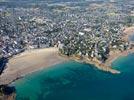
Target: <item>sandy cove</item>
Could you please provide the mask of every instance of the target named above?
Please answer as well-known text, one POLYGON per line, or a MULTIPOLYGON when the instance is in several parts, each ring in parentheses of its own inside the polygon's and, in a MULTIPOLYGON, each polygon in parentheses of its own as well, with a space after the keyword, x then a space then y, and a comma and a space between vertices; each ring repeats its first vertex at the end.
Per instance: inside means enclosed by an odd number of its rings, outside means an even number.
MULTIPOLYGON (((114 50, 110 52, 109 57, 106 61, 105 64, 107 66, 111 66, 112 62, 119 58, 120 57, 127 56, 129 54, 134 53, 134 48, 130 49, 129 49, 122 52, 118 50, 115 50, 114 52, 114 50)), ((124 33, 125 33, 122 37, 123 40, 128 41, 129 41, 129 37, 133 35, 134 33, 134 26, 130 27, 125 27, 124 33)))
POLYGON ((7 65, 7 67, 4 71, 2 75, 0 77, 0 85, 3 84, 9 84, 18 79, 24 77, 24 76, 33 72, 41 70, 57 64, 62 63, 69 60, 74 60, 80 62, 84 62, 90 64, 94 64, 97 68, 101 70, 106 71, 113 73, 119 73, 119 71, 117 71, 111 68, 112 67, 107 67, 106 65, 102 64, 99 63, 94 60, 90 60, 85 58, 86 59, 80 60, 75 57, 70 57, 64 56, 59 55, 58 48, 44 48, 46 49, 41 49, 29 50, 15 56, 10 59, 7 65))
POLYGON ((111 66, 112 62, 116 60, 117 58, 121 57, 128 56, 128 54, 130 54, 134 53, 134 48, 130 49, 122 52, 120 51, 114 51, 110 52, 110 55, 108 59, 107 59, 105 64, 109 66, 111 66))
MULTIPOLYGON (((43 49, 38 49, 26 51, 13 57, 9 60, 8 66, 4 71, 3 73, 0 77, 0 84, 8 84, 15 80, 24 76, 28 74, 42 69, 47 68, 50 66, 64 62, 70 60, 75 60, 79 62, 84 62, 95 65, 98 69, 109 72, 115 74, 117 74, 121 72, 110 67, 112 62, 117 59, 117 58, 122 56, 126 56, 130 53, 132 53, 134 52, 134 48, 132 49, 127 50, 122 52, 115 50, 117 51, 111 51, 110 54, 109 58, 107 59, 106 63, 101 63, 96 60, 97 59, 91 60, 87 58, 82 59, 84 60, 77 59, 76 57, 68 57, 70 58, 63 56, 59 55, 58 50, 58 48, 47 48, 43 49)), ((132 35, 133 32, 134 34, 134 27, 128 27, 130 28, 125 28, 124 32, 127 33, 122 37, 127 41, 128 41, 128 37, 132 35)))
POLYGON ((18 79, 25 76, 26 75, 36 71, 43 70, 41 69, 47 68, 54 65, 70 60, 74 60, 80 62, 85 62, 90 64, 94 64, 97 68, 102 70, 111 72, 112 73, 117 73, 117 71, 109 67, 107 67, 104 65, 98 63, 92 60, 92 61, 88 59, 80 60, 76 59, 78 58, 63 56, 59 55, 58 48, 46 48, 44 49, 38 49, 32 50, 28 50, 20 54, 16 55, 10 59, 7 65, 7 67, 4 71, 0 77, 0 85, 3 84, 9 84, 18 79))
MULTIPOLYGON (((113 61, 114 61, 120 57, 127 56, 129 54, 134 53, 134 48, 130 49, 120 52, 122 51, 116 50, 110 51, 109 57, 108 58, 104 64, 103 68, 105 66, 111 66, 113 65, 111 65, 113 61)), ((128 41, 129 41, 129 37, 133 35, 134 33, 134 26, 130 27, 125 27, 124 33, 125 33, 122 37, 123 40, 128 41)), ((115 70, 110 67, 108 69, 108 70, 113 73, 120 73, 120 71, 115 70)))
MULTIPOLYGON (((112 65, 111 65, 113 61, 114 61, 120 57, 127 56, 129 54, 134 53, 134 48, 130 49, 129 49, 122 52, 118 50, 112 51, 114 50, 111 51, 108 58, 105 63, 102 63, 96 59, 90 59, 87 57, 82 58, 84 59, 79 59, 79 58, 75 56, 69 57, 69 59, 74 60, 80 62, 85 62, 86 63, 96 65, 94 66, 101 70, 112 73, 113 74, 117 74, 121 73, 121 72, 117 70, 112 68, 112 65)), ((129 35, 130 37, 133 33, 134 35, 134 26, 130 27, 125 27, 124 33, 125 33, 122 37, 123 40, 128 41, 129 41, 129 35)), ((66 56, 61 55, 64 57, 66 56)))
POLYGON ((50 66, 52 66, 66 61, 67 59, 64 58, 58 55, 58 49, 56 48, 47 48, 43 49, 38 49, 26 51, 11 58, 8 63, 6 68, 3 73, 0 77, 0 84, 8 84, 15 80, 24 76, 30 73, 47 68, 50 66))

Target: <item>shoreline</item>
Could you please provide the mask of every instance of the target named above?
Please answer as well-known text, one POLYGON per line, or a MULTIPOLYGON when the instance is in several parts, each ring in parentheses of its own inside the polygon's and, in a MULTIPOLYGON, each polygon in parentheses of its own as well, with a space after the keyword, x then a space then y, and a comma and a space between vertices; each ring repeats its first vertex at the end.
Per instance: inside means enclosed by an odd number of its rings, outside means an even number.
MULTIPOLYGON (((7 63, 7 67, 4 71, 0 77, 0 85, 7 84, 7 85, 23 77, 28 74, 41 70, 45 68, 48 68, 54 65, 62 63, 69 60, 73 60, 79 62, 83 62, 89 64, 95 65, 95 67, 96 67, 100 70, 112 73, 113 74, 120 74, 121 72, 115 69, 113 69, 111 65, 113 61, 119 58, 119 57, 126 56, 131 53, 134 53, 134 48, 126 50, 122 52, 118 50, 112 51, 110 53, 109 57, 106 61, 105 63, 102 63, 96 59, 89 59, 88 57, 84 57, 84 59, 80 59, 79 57, 74 56, 68 57, 59 53, 58 50, 58 48, 52 47, 48 48, 40 49, 36 49, 28 50, 22 53, 16 55, 10 58, 8 65, 7 63)), ((128 41, 129 36, 131 36, 134 31, 134 27, 129 27, 124 30, 125 35, 122 39, 126 40, 124 41, 128 41)))
MULTIPOLYGON (((119 74, 122 72, 118 70, 111 68, 113 67, 112 64, 114 61, 121 57, 128 56, 130 54, 134 53, 134 48, 132 49, 130 49, 122 52, 120 51, 112 51, 112 53, 106 61, 105 63, 102 63, 96 59, 92 59, 92 60, 87 57, 85 57, 82 59, 79 58, 75 56, 69 57, 67 57, 68 59, 73 60, 77 62, 90 64, 94 65, 94 67, 98 68, 98 69, 103 71, 112 73, 113 74, 119 74)), ((61 55, 64 57, 65 57, 67 56, 61 55)))
POLYGON ((123 40, 128 41, 129 41, 129 37, 133 35, 134 33, 134 26, 130 26, 132 27, 125 27, 124 32, 125 33, 122 37, 123 40))
POLYGON ((92 59, 92 60, 87 57, 85 57, 81 59, 80 58, 75 56, 76 55, 69 57, 68 57, 64 55, 60 54, 61 56, 71 60, 73 60, 77 62, 89 64, 94 65, 95 68, 96 66, 96 68, 105 72, 109 72, 113 74, 120 74, 121 72, 115 69, 112 69, 112 67, 108 66, 104 63, 100 63, 98 60, 94 59, 92 59))
POLYGON ((124 57, 129 55, 130 54, 134 53, 134 48, 130 49, 129 49, 122 52, 120 51, 112 51, 110 56, 106 61, 106 65, 107 65, 111 66, 112 62, 113 62, 120 57, 124 57))
MULTIPOLYGON (((110 53, 108 58, 105 63, 102 63, 96 59, 89 59, 88 57, 84 57, 84 59, 79 59, 81 58, 74 56, 76 55, 69 57, 68 57, 64 55, 60 54, 61 56, 66 57, 72 60, 74 60, 78 62, 86 62, 84 63, 95 65, 95 67, 103 71, 109 72, 113 74, 120 74, 121 72, 119 70, 113 69, 111 63, 112 65, 112 61, 113 62, 120 57, 126 56, 130 54, 134 53, 134 47, 131 49, 130 49, 120 52, 122 51, 116 50, 112 50, 110 53)), ((130 27, 125 27, 124 33, 125 33, 122 37, 123 40, 127 42, 129 41, 129 35, 130 37, 133 33, 134 35, 134 26, 130 27)))
POLYGON ((7 85, 23 77, 28 74, 38 71, 43 69, 48 68, 54 65, 62 63, 66 61, 67 61, 67 59, 62 57, 58 55, 58 49, 53 47, 52 48, 38 49, 26 51, 22 53, 12 57, 9 61, 9 64, 8 62, 7 67, 1 75, 0 78, 0 84, 3 85, 3 84, 7 85))
MULTIPOLYGON (((93 65, 100 70, 107 72, 109 72, 113 74, 120 74, 121 72, 115 69, 113 69, 111 65, 113 61, 119 58, 119 57, 126 56, 129 54, 134 53, 134 48, 132 49, 130 49, 123 52, 119 52, 115 51, 114 54, 113 54, 107 59, 106 63, 101 63, 96 60, 97 59, 93 60, 89 59, 86 57, 83 58, 85 59, 80 59, 77 57, 76 56, 68 57, 64 55, 58 53, 58 51, 56 51, 56 56, 61 59, 59 61, 54 62, 56 63, 49 63, 48 65, 42 64, 40 64, 28 66, 25 68, 18 69, 16 70, 12 68, 9 68, 13 66, 8 65, 7 70, 6 68, 4 72, 0 77, 0 84, 3 85, 3 84, 8 85, 19 79, 20 79, 26 76, 27 75, 37 71, 39 71, 46 68, 52 67, 54 65, 62 63, 66 61, 73 60, 77 62, 91 64, 93 65)), ((33 51, 29 50, 31 51, 27 51, 21 54, 17 55, 10 59, 18 60, 19 58, 26 57, 28 52, 28 55, 32 55, 29 53, 32 53, 36 51, 38 51, 38 50, 31 50, 33 51)), ((52 48, 47 48, 48 50, 52 48)), ((39 49, 40 52, 41 49, 39 49)), ((56 49, 55 47, 54 49, 56 49)))

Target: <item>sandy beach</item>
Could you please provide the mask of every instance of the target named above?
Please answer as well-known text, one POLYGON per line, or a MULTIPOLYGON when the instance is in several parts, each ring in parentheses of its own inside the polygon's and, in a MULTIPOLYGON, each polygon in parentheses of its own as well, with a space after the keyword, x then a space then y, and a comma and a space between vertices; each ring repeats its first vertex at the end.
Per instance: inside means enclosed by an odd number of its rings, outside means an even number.
MULTIPOLYGON (((111 51, 108 59, 106 60, 105 65, 110 66, 111 66, 112 62, 119 58, 119 57, 126 56, 129 54, 134 53, 134 48, 130 49, 129 49, 122 52, 118 50, 112 51, 111 51)), ((122 39, 126 41, 129 41, 129 37, 133 34, 134 34, 134 26, 130 27, 126 27, 124 31, 125 35, 123 35, 122 39)))
POLYGON ((28 74, 36 71, 41 70, 45 68, 48 68, 49 66, 53 66, 53 65, 61 63, 67 60, 67 59, 64 58, 58 55, 58 49, 56 48, 44 48, 46 49, 41 49, 29 50, 15 56, 10 59, 7 65, 7 67, 4 71, 2 75, 0 77, 0 84, 8 84, 12 82, 12 81, 22 77, 28 74))
POLYGON ((124 34, 122 38, 126 41, 129 41, 129 35, 130 37, 133 33, 134 35, 134 26, 130 27, 126 27, 124 31, 125 34, 124 34))
MULTIPOLYGON (((106 65, 110 65, 111 67, 111 63, 119 57, 124 56, 126 56, 131 53, 134 53, 134 48, 130 49, 129 49, 122 52, 117 50, 116 51, 112 51, 111 50, 110 55, 106 62, 106 65)), ((125 41, 129 41, 129 37, 133 34, 134 34, 134 26, 130 27, 126 27, 124 31, 125 35, 122 36, 124 37, 122 37, 125 41)))
MULTIPOLYGON (((127 56, 129 54, 134 53, 134 48, 130 49, 129 49, 122 52, 118 50, 111 51, 109 55, 109 57, 106 61, 105 63, 102 63, 96 59, 91 59, 93 60, 86 58, 85 57, 83 61, 87 63, 95 65, 98 69, 108 72, 115 74, 117 74, 122 73, 120 71, 113 69, 111 65, 113 61, 114 61, 120 57, 125 56, 127 56)), ((134 26, 130 27, 126 27, 124 31, 125 34, 123 35, 122 39, 126 41, 129 41, 129 37, 133 34, 134 34, 134 26)), ((75 59, 77 61, 81 61, 79 60, 75 57, 74 57, 70 59, 75 59)))
POLYGON ((134 53, 134 48, 130 49, 122 52, 120 51, 114 51, 110 52, 110 56, 109 57, 106 61, 106 65, 111 66, 112 62, 116 60, 116 59, 120 57, 127 56, 129 54, 134 53))
MULTIPOLYGON (((50 66, 61 63, 68 60, 75 60, 79 62, 85 62, 90 64, 94 64, 98 69, 116 74, 120 73, 120 71, 112 69, 111 64, 111 63, 119 57, 123 56, 127 56, 129 53, 133 53, 134 52, 134 48, 127 50, 122 52, 117 50, 115 51, 111 51, 110 54, 109 58, 107 59, 105 63, 101 63, 95 59, 92 60, 85 58, 82 60, 78 60, 77 58, 73 57, 68 57, 70 58, 63 56, 59 55, 58 50, 58 48, 54 48, 54 47, 52 48, 38 49, 32 50, 28 50, 11 58, 8 63, 6 68, 3 73, 0 77, 0 85, 3 84, 8 84, 15 80, 24 76, 28 74, 42 69, 47 68, 50 66)), ((130 28, 125 28, 124 33, 125 31, 125 35, 123 37, 124 40, 128 41, 129 36, 131 36, 132 35, 134 31, 134 27, 128 27, 130 28)))

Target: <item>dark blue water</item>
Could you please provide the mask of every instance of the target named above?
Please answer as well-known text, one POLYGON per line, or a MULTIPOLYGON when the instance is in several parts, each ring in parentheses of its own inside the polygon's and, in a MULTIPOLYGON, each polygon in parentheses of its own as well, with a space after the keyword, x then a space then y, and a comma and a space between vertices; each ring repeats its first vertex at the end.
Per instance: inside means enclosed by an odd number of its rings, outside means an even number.
POLYGON ((17 91, 17 100, 134 100, 134 54, 132 54, 127 57, 123 57, 113 62, 112 66, 117 69, 119 69, 122 73, 118 75, 114 75, 109 73, 103 72, 93 67, 93 65, 83 64, 72 61, 54 66, 48 69, 31 74, 20 80, 15 83, 15 84, 17 91))

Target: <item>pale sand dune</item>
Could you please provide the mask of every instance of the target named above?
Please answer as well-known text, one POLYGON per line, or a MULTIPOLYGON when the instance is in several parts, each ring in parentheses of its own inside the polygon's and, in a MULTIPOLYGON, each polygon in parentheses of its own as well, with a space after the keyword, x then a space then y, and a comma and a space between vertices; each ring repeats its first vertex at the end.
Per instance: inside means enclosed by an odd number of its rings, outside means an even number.
POLYGON ((0 84, 7 84, 18 78, 19 78, 27 74, 43 69, 53 65, 61 63, 67 60, 67 59, 64 58, 59 56, 58 53, 58 49, 56 48, 48 48, 44 49, 40 49, 27 51, 15 56, 9 60, 9 62, 7 66, 7 70, 6 68, 4 72, 0 77, 0 84))

